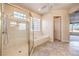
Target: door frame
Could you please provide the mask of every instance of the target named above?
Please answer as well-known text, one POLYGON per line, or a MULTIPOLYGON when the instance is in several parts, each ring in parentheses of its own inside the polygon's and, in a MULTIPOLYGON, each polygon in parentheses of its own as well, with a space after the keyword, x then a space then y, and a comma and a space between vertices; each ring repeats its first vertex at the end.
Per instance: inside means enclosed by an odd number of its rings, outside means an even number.
POLYGON ((54 42, 56 40, 55 37, 55 18, 60 18, 60 40, 57 41, 61 41, 62 37, 62 26, 61 28, 62 24, 61 19, 62 21, 61 16, 54 16, 53 19, 54 23, 53 21, 54 25, 54 42))

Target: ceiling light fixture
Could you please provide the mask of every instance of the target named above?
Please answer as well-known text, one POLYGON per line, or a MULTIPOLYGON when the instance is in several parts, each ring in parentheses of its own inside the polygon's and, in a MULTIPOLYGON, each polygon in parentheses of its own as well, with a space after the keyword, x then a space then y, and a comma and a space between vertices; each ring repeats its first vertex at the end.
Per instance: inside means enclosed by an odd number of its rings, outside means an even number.
POLYGON ((39 8, 38 11, 41 11, 41 8, 39 8))

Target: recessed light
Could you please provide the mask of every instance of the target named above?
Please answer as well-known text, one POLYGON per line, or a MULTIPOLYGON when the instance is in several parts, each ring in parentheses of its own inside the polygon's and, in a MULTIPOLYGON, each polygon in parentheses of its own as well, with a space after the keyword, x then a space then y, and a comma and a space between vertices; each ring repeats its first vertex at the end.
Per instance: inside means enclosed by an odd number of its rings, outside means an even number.
POLYGON ((41 8, 39 8, 38 11, 41 11, 41 8))

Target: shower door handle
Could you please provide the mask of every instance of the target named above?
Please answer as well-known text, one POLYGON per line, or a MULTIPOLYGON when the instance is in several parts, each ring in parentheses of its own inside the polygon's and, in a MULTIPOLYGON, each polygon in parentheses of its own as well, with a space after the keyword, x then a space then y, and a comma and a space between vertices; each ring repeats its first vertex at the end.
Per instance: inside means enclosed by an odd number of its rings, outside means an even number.
POLYGON ((4 32, 2 32, 4 38, 3 42, 6 46, 8 43, 8 36, 7 32, 2 31, 4 32))
POLYGON ((7 32, 2 32, 2 34, 7 34, 7 32))
POLYGON ((2 32, 3 35, 5 32, 2 32))

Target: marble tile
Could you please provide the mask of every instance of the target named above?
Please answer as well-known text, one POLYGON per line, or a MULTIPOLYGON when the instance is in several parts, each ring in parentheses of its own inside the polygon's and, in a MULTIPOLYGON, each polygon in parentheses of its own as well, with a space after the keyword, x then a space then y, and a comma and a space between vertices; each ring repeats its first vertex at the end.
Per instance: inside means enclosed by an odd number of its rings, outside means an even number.
POLYGON ((32 54, 32 56, 78 56, 79 54, 79 42, 77 41, 71 41, 70 43, 66 43, 55 41, 57 42, 51 43, 53 42, 48 42, 39 46, 35 48, 32 54))

